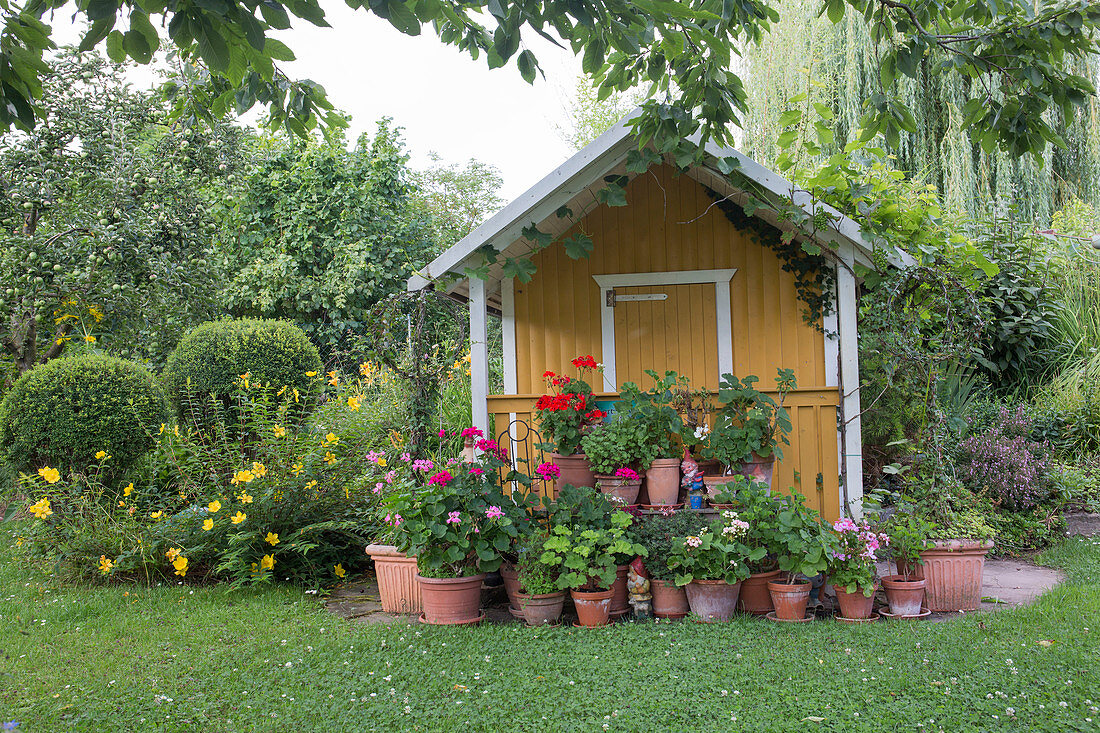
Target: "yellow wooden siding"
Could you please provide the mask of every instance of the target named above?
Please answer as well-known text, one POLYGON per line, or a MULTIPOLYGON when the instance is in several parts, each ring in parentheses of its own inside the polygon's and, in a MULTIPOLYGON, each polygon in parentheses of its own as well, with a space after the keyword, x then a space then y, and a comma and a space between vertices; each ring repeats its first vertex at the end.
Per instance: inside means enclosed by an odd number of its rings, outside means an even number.
MULTIPOLYGON (((596 245, 589 259, 573 260, 556 244, 533 257, 537 269, 531 283, 515 283, 514 309, 517 358, 517 391, 526 404, 492 397, 489 412, 498 415, 498 432, 506 427, 509 411, 527 420, 534 399, 544 391, 543 371, 576 374, 569 361, 586 353, 602 361, 600 292, 592 275, 737 268, 730 284, 734 375, 758 375, 761 389, 773 388, 777 368, 793 368, 800 388, 791 412, 795 427, 785 458, 777 467, 776 487, 794 486, 808 498, 808 503, 832 519, 839 514, 836 414, 837 389, 825 386, 823 333, 804 322, 793 275, 784 271, 774 251, 760 243, 757 233, 736 230, 699 183, 662 165, 636 178, 627 187, 627 207, 594 207, 566 236, 584 230, 596 245)), ((632 343, 630 357, 623 360, 621 339, 617 358, 619 383, 670 361, 669 352, 689 350, 690 359, 681 354, 674 361, 696 386, 714 388, 715 340, 699 334, 715 334, 714 298, 695 286, 674 297, 675 313, 663 303, 634 303, 679 321, 655 340, 632 343)), ((622 292, 657 292, 658 288, 628 288, 622 292)), ((597 392, 618 387, 592 383, 597 392)))

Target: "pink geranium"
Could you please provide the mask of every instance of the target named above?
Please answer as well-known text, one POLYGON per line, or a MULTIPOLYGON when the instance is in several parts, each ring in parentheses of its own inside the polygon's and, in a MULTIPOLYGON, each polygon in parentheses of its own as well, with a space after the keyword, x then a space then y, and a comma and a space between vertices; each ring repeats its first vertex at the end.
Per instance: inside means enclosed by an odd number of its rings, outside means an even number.
POLYGON ((475 427, 469 427, 461 430, 461 436, 464 438, 470 437, 473 438, 479 438, 483 437, 483 432, 479 428, 475 427))
POLYGON ((614 475, 616 477, 631 481, 638 480, 641 478, 640 474, 628 467, 623 467, 616 470, 614 475))
POLYGON ((445 523, 452 524, 457 524, 461 523, 460 515, 460 511, 449 511, 448 518, 445 523))
POLYGON ((447 471, 445 470, 439 472, 432 476, 429 480, 430 485, 446 486, 454 477, 447 471))
POLYGON ((496 506, 491 506, 487 509, 485 514, 487 518, 492 519, 496 519, 500 518, 504 516, 504 514, 500 507, 496 506))
POLYGON ((560 477, 560 468, 551 462, 543 462, 536 469, 536 473, 545 481, 550 481, 559 477, 560 477))
POLYGON ((480 477, 486 473, 482 468, 474 467, 469 470, 469 474, 480 477))

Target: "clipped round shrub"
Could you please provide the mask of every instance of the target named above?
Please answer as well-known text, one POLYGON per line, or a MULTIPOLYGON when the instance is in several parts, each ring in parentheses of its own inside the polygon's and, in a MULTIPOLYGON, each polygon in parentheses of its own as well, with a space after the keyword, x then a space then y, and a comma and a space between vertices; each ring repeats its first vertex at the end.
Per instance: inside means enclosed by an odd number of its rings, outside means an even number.
POLYGON ((163 381, 170 399, 182 422, 193 423, 193 405, 213 395, 223 400, 236 391, 242 374, 249 374, 250 383, 271 385, 277 388, 284 386, 309 394, 316 383, 316 376, 307 376, 307 372, 320 372, 322 364, 318 350, 301 329, 292 323, 278 320, 241 319, 208 322, 197 327, 184 337, 169 357, 163 375, 163 381))
POLYGON ((116 470, 128 466, 153 446, 160 427, 168 418, 168 406, 163 392, 148 369, 138 363, 102 356, 77 356, 53 360, 22 374, 0 405, 0 449, 11 464, 23 470, 36 469, 44 465, 81 470, 98 461, 94 455, 101 450, 111 455, 107 465, 116 470))

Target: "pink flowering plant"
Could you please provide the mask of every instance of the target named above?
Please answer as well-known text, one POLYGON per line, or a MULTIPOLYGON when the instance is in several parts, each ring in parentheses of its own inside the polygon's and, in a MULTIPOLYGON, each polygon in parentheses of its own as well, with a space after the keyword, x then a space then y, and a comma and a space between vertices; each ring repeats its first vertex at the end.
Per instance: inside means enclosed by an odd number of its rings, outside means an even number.
POLYGON ((848 593, 853 593, 858 590, 866 597, 870 597, 875 591, 877 580, 876 563, 880 549, 889 543, 889 536, 884 533, 877 533, 866 523, 858 524, 850 518, 845 517, 834 522, 833 529, 838 537, 838 545, 831 551, 828 568, 829 577, 834 584, 845 588, 848 593))
POLYGON ((750 528, 749 524, 740 518, 736 512, 727 510, 722 512, 721 516, 698 534, 674 539, 667 563, 669 568, 675 572, 674 581, 677 586, 684 586, 696 580, 723 580, 731 585, 737 583, 750 576, 750 563, 758 561, 766 554, 764 548, 751 548, 744 542, 750 528))

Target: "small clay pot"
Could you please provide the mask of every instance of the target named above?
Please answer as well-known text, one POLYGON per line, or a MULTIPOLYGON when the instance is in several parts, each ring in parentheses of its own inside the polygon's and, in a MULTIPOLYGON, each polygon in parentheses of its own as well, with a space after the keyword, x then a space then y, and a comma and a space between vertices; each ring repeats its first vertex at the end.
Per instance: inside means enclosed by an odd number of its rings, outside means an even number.
POLYGON ((616 618, 620 617, 630 612, 629 597, 627 583, 629 569, 628 565, 616 567, 616 578, 612 587, 612 596, 610 610, 610 615, 616 618))
POLYGON ((509 602, 511 608, 519 609, 518 596, 520 588, 518 577, 518 569, 513 565, 509 563, 501 565, 500 572, 509 602))
POLYGON ((595 478, 586 455, 582 453, 574 454, 567 456, 551 452, 551 462, 559 469, 560 474, 554 482, 551 499, 556 499, 560 490, 566 483, 576 487, 596 487, 595 478))
POLYGON ((427 578, 417 575, 417 580, 421 588, 424 622, 429 624, 448 625, 471 623, 478 620, 483 616, 480 612, 481 587, 485 577, 485 572, 476 575, 453 578, 427 578))
POLYGON ((652 579, 650 590, 652 597, 652 606, 654 614, 657 618, 679 619, 687 616, 691 612, 685 588, 676 586, 671 580, 662 580, 652 579))
POLYGON ((641 488, 641 479, 632 480, 614 476, 596 475, 597 487, 601 493, 619 499, 622 505, 632 505, 637 501, 641 488))
POLYGON ((522 593, 517 593, 517 606, 521 611, 526 622, 530 626, 539 626, 554 623, 560 618, 565 600, 565 594, 563 590, 555 593, 530 595, 522 593))
POLYGON ((396 546, 373 544, 366 547, 366 551, 374 562, 382 609, 388 613, 420 613, 422 609, 421 588, 417 580, 417 556, 410 557, 399 551, 396 546))
MULTIPOLYGON (((839 610, 839 615, 846 619, 863 619, 868 618, 872 615, 874 600, 874 589, 869 596, 863 594, 863 590, 858 588, 850 594, 844 586, 834 584, 833 588, 836 594, 839 610)), ((875 589, 877 590, 877 583, 875 589)))
POLYGON ((767 584, 772 601, 775 608, 775 616, 780 620, 794 621, 805 618, 808 601, 812 583, 808 581, 789 583, 770 581, 767 584))
POLYGON ((892 614, 900 616, 912 616, 919 615, 924 603, 925 591, 927 583, 926 579, 906 579, 903 575, 883 576, 882 582, 892 614))
POLYGON ((705 622, 728 621, 732 619, 735 614, 741 586, 741 581, 730 585, 723 580, 694 580, 685 587, 691 612, 705 622))
POLYGON ((774 607, 768 587, 768 583, 775 580, 781 573, 780 569, 767 572, 754 573, 742 583, 737 609, 755 615, 765 615, 773 611, 774 607))
POLYGON ((609 622, 612 594, 612 590, 594 591, 584 591, 573 589, 571 594, 578 617, 579 625, 589 627, 605 626, 609 622))

